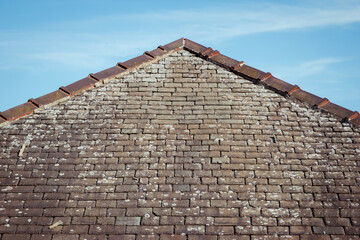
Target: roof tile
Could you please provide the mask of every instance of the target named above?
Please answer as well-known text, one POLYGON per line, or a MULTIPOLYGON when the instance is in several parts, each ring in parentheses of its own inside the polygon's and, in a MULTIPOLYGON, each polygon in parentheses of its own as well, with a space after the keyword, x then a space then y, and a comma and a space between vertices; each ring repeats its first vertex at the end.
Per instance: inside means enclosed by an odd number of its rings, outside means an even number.
POLYGON ((164 55, 165 53, 166 55, 166 51, 163 50, 159 48, 158 48, 156 49, 155 49, 149 52, 149 54, 150 54, 155 57, 159 57, 164 55))
POLYGON ((124 62, 123 64, 129 68, 134 68, 144 63, 153 60, 151 59, 154 59, 149 56, 145 55, 141 55, 139 56, 124 62))
POLYGON ((222 54, 219 54, 211 58, 212 60, 216 62, 220 65, 224 67, 231 68, 233 68, 241 64, 241 62, 226 56, 222 54))
POLYGON ((31 99, 28 101, 31 101, 35 103, 39 107, 43 105, 49 104, 61 99, 68 96, 69 95, 60 90, 58 90, 53 92, 52 92, 48 94, 42 96, 35 99, 31 99))
POLYGON ((94 74, 92 74, 93 76, 102 81, 106 79, 108 79, 113 78, 119 74, 123 73, 125 70, 122 68, 118 66, 114 66, 114 67, 109 68, 102 71, 98 72, 94 74))
POLYGON ((207 54, 208 59, 209 58, 212 58, 220 54, 221 53, 217 50, 214 51, 207 54))
POLYGON ((185 39, 185 43, 184 47, 185 49, 190 51, 194 53, 198 53, 198 54, 207 49, 208 48, 204 46, 192 41, 188 39, 185 39))
POLYGON ((327 104, 320 107, 319 108, 327 110, 327 111, 343 118, 346 119, 350 117, 354 114, 354 112, 348 109, 342 107, 333 103, 329 102, 327 104))
POLYGON ((170 51, 180 49, 184 46, 184 38, 180 38, 180 39, 174 41, 168 44, 162 46, 158 46, 168 51, 170 51))
POLYGON ((234 72, 235 72, 239 73, 245 77, 249 78, 249 77, 256 80, 261 80, 263 76, 265 76, 267 73, 264 72, 255 68, 249 66, 245 64, 241 66, 237 68, 236 67, 236 71, 234 68, 234 72))
POLYGON ((61 87, 62 90, 69 93, 70 95, 74 95, 93 86, 94 86, 97 81, 89 77, 86 77, 71 84, 66 86, 67 87, 61 87))
POLYGON ((299 90, 295 92, 290 96, 292 96, 299 100, 307 103, 311 105, 311 106, 315 106, 316 105, 320 102, 321 102, 322 98, 319 97, 306 91, 299 89, 299 90))
POLYGON ((273 76, 270 77, 262 81, 264 84, 272 88, 281 92, 281 93, 288 94, 290 91, 292 94, 295 89, 300 89, 296 86, 292 85, 277 78, 273 76))
POLYGON ((31 113, 37 108, 35 105, 29 102, 22 104, 10 109, 5 111, 1 113, 1 116, 5 118, 7 120, 11 121, 31 113))
POLYGON ((357 115, 357 116, 349 120, 349 122, 357 126, 360 125, 360 115, 357 115))

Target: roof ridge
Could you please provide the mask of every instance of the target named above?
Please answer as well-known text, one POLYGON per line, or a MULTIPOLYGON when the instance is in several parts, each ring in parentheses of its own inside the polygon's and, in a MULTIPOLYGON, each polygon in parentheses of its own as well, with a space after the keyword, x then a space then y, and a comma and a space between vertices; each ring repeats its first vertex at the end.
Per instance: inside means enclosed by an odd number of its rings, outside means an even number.
POLYGON ((348 122, 356 126, 360 126, 360 114, 356 111, 352 111, 331 102, 326 98, 322 98, 303 90, 297 85, 293 85, 273 76, 271 73, 262 71, 247 65, 242 61, 238 61, 222 54, 217 50, 204 46, 185 38, 181 38, 165 45, 161 45, 151 51, 146 51, 141 55, 124 62, 119 62, 114 66, 94 74, 90 73, 87 77, 65 86, 60 87, 58 90, 34 99, 30 99, 25 103, 14 107, 0 113, 0 124, 12 121, 32 113, 39 108, 65 100, 98 84, 104 83, 109 80, 136 68, 141 65, 146 63, 150 63, 176 51, 183 49, 191 52, 204 59, 222 67, 257 84, 261 84, 270 89, 286 97, 309 104, 312 108, 326 111, 333 114, 339 118, 344 122, 348 122))

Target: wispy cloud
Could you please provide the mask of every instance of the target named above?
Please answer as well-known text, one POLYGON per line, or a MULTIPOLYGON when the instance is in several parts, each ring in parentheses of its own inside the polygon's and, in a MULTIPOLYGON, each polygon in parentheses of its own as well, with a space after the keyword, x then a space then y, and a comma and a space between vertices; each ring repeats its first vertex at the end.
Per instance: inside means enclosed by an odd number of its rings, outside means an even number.
POLYGON ((340 63, 352 60, 348 58, 332 57, 325 57, 327 58, 322 58, 308 61, 297 64, 293 66, 274 66, 272 69, 273 73, 277 76, 284 79, 290 79, 295 80, 306 79, 307 77, 322 73, 330 69, 332 64, 340 63))
POLYGON ((8 63, 19 61, 27 62, 30 58, 34 61, 46 61, 75 67, 94 66, 92 59, 97 60, 97 66, 108 63, 115 56, 128 56, 139 52, 139 48, 147 49, 152 46, 153 42, 164 42, 172 40, 177 37, 184 36, 203 42, 217 42, 233 38, 238 36, 268 32, 303 29, 340 24, 348 24, 360 21, 360 1, 326 1, 321 4, 305 1, 305 3, 295 6, 262 2, 253 3, 214 6, 196 10, 181 9, 177 10, 161 10, 156 13, 149 13, 97 16, 75 21, 62 22, 39 29, 31 32, 19 32, 15 33, 9 32, 0 34, 0 48, 6 52, 8 48, 13 49, 20 49, 21 51, 12 50, 12 55, 4 60, 0 60, 0 65, 4 68, 15 65, 8 63), (127 21, 132 23, 132 28, 127 27, 127 21), (20 41, 24 38, 28 41, 20 41))

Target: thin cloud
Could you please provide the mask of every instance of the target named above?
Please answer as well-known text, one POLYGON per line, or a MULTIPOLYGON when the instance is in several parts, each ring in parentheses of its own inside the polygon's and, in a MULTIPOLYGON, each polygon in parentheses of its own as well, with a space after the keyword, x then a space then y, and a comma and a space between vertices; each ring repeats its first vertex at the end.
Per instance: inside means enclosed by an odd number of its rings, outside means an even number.
POLYGON ((272 68, 274 73, 275 74, 279 77, 285 79, 290 79, 294 80, 301 79, 306 79, 307 77, 322 73, 329 69, 330 68, 332 64, 340 63, 352 60, 348 58, 334 57, 325 57, 327 58, 322 58, 308 61, 300 63, 295 66, 289 66, 283 67, 285 66, 277 67, 275 66, 272 68))
MULTIPOLYGON (((179 6, 178 10, 166 10, 164 6, 155 13, 123 14, 89 15, 81 19, 58 22, 43 22, 30 30, 0 31, 0 69, 2 73, 11 73, 10 77, 13 72, 23 71, 22 74, 35 74, 38 79, 55 69, 61 69, 65 72, 73 74, 93 72, 112 66, 118 61, 122 61, 139 54, 143 51, 155 48, 157 43, 166 43, 183 36, 204 44, 212 46, 222 41, 229 40, 242 36, 255 34, 267 40, 261 33, 288 31, 296 31, 329 26, 344 25, 360 22, 360 1, 317 1, 304 0, 300 1, 292 1, 290 5, 257 1, 235 4, 212 3, 211 5, 196 9, 186 8, 186 4, 179 6)), ((322 73, 330 69, 331 64, 340 63, 348 60, 343 58, 329 57, 313 60, 288 67, 284 66, 278 67, 274 66, 269 68, 273 74, 287 81, 300 80, 306 84, 306 77, 322 73)))
POLYGON ((360 21, 360 2, 352 1, 328 1, 320 3, 306 2, 293 6, 282 4, 258 2, 254 3, 223 5, 214 6, 196 10, 162 10, 156 13, 111 15, 92 17, 78 21, 61 22, 55 25, 44 25, 42 29, 32 30, 32 32, 9 32, 0 34, 0 51, 6 52, 8 48, 13 49, 11 56, 0 59, 1 68, 27 64, 31 58, 34 62, 45 61, 73 68, 82 67, 94 67, 94 62, 89 59, 96 60, 98 66, 106 66, 114 61, 114 56, 128 57, 138 53, 140 49, 147 49, 153 47, 152 42, 166 42, 182 36, 188 37, 200 42, 212 43, 230 39, 240 36, 267 32, 295 30, 334 25, 355 23, 360 21), (132 22, 133 28, 127 28, 125 22, 132 22), (20 39, 28 39, 22 43, 20 39), (16 62, 20 64, 7 64, 16 62))

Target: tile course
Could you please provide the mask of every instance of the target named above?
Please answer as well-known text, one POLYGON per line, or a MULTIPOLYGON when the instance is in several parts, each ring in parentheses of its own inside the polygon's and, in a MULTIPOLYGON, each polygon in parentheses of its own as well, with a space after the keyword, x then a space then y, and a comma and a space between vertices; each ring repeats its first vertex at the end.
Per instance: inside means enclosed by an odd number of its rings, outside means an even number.
POLYGON ((294 101, 228 71, 185 50, 180 50, 154 63, 132 70, 127 74, 54 105, 41 109, 0 128, 0 181, 1 185, 0 230, 2 239, 211 239, 307 239, 310 234, 315 239, 344 239, 347 235, 357 239, 360 232, 360 185, 359 162, 360 136, 358 127, 341 121, 334 115, 311 108, 307 104, 294 101), (47 227, 61 219, 64 225, 51 229, 47 227), (17 155, 25 143, 23 156, 17 155))

